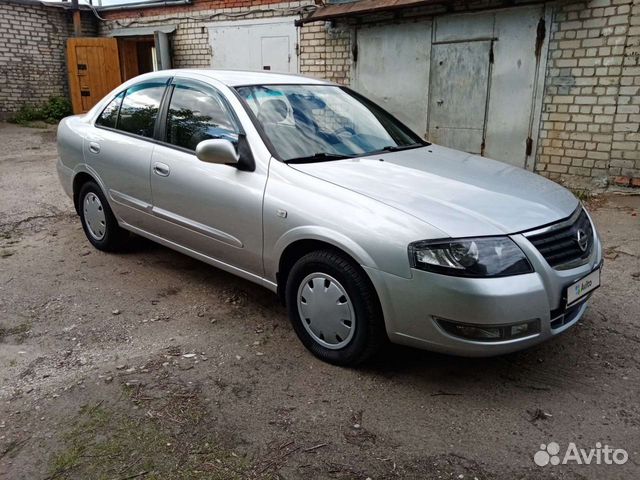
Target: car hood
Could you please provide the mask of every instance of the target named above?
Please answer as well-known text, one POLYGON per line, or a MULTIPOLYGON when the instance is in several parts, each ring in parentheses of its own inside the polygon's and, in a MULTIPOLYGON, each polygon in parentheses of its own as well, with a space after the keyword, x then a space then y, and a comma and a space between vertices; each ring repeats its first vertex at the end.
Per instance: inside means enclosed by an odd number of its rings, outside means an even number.
POLYGON ((524 231, 568 217, 577 208, 578 200, 568 190, 553 182, 531 172, 496 161, 435 145, 426 147, 359 158, 303 164, 290 164, 297 170, 377 200, 428 223, 454 237, 508 234, 524 231))

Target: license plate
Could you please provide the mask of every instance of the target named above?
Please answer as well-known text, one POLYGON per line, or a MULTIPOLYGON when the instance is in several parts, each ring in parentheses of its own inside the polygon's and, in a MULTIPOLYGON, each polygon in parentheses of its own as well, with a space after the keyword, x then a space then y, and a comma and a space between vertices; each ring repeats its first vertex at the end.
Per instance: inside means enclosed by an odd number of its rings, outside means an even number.
POLYGON ((568 287, 566 296, 567 300, 567 307, 568 307, 575 303, 586 295, 600 286, 600 267, 568 287))

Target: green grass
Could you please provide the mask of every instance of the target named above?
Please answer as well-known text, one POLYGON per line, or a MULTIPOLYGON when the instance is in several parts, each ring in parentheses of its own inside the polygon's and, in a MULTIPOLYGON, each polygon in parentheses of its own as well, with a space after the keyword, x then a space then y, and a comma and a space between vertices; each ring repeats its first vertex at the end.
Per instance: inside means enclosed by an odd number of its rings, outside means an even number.
POLYGON ((572 188, 571 191, 581 202, 585 202, 591 199, 591 193, 588 191, 590 190, 572 188))
POLYGON ((20 341, 24 340, 28 333, 31 329, 31 324, 28 322, 26 322, 13 327, 4 327, 0 324, 0 342, 6 337, 13 336, 18 336, 20 341))
POLYGON ((25 126, 39 126, 36 122, 42 122, 54 124, 63 118, 72 114, 72 109, 69 100, 63 97, 51 97, 45 104, 39 105, 23 105, 9 121, 18 124, 25 126))
POLYGON ((64 448, 51 459, 49 479, 85 479, 100 480, 130 478, 134 477, 149 480, 238 480, 253 477, 250 463, 247 459, 219 446, 200 423, 206 413, 195 397, 177 396, 176 392, 163 392, 167 395, 149 400, 139 400, 148 396, 135 387, 126 387, 125 402, 132 401, 144 404, 145 408, 139 408, 146 414, 128 413, 127 405, 109 407, 98 404, 84 407, 62 436, 64 448))

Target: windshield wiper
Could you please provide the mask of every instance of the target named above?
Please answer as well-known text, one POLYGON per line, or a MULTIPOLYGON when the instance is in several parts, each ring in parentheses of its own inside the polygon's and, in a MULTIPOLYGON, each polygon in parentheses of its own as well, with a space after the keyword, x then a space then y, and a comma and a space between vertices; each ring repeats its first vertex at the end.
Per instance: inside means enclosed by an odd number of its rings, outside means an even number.
POLYGON ((371 153, 372 154, 383 152, 394 152, 411 149, 426 146, 425 144, 419 143, 415 143, 413 144, 405 145, 399 146, 401 145, 391 146, 393 145, 386 146, 379 150, 371 153))
POLYGON ((339 154, 329 153, 323 152, 319 152, 309 156, 298 157, 286 160, 285 163, 309 163, 322 161, 329 160, 339 160, 349 158, 353 158, 353 155, 339 154))

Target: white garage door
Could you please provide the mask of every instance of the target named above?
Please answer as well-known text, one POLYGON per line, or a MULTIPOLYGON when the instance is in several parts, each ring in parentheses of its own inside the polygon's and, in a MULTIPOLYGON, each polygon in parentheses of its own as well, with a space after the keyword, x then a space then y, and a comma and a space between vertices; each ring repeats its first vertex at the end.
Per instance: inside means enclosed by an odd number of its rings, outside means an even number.
POLYGON ((209 37, 212 50, 212 67, 220 69, 252 70, 256 71, 260 70, 290 73, 298 73, 297 44, 297 30, 294 23, 296 17, 280 17, 282 18, 217 22, 209 25, 209 37))

